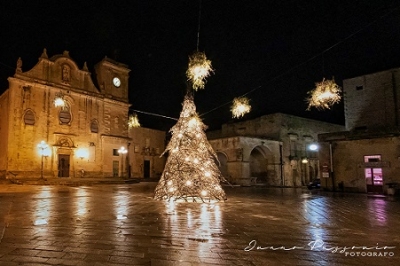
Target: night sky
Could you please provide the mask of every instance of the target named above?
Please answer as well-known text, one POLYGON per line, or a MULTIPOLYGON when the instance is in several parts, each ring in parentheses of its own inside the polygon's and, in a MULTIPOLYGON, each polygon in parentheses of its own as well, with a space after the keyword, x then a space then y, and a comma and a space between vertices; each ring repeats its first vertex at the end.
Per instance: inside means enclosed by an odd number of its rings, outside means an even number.
MULTIPOLYGON (((260 0, 235 1, 231 0, 202 0, 199 25, 200 0, 176 0, 54 1, 0 1, 0 94, 9 86, 6 78, 13 75, 18 57, 23 59, 23 72, 33 68, 45 47, 49 57, 67 50, 80 67, 87 62, 90 71, 94 74, 94 65, 106 56, 128 65, 131 70, 129 92, 132 109, 173 117, 179 117, 187 85, 185 73, 188 63, 188 57, 197 49, 197 32, 200 24, 199 51, 203 51, 212 62, 215 74, 208 78, 205 89, 195 93, 195 101, 198 112, 209 129, 218 129, 221 124, 249 119, 263 115, 279 112, 341 124, 345 123, 343 103, 334 106, 331 110, 321 111, 316 110, 306 111, 307 105, 305 98, 316 82, 333 78, 341 87, 343 79, 385 70, 400 66, 400 2, 380 0, 348 1, 336 0, 282 0, 278 1, 260 0), (252 113, 240 119, 231 119, 230 103, 233 99, 249 92, 252 113)), ((176 121, 139 113, 140 122, 146 127, 168 130, 176 121)))

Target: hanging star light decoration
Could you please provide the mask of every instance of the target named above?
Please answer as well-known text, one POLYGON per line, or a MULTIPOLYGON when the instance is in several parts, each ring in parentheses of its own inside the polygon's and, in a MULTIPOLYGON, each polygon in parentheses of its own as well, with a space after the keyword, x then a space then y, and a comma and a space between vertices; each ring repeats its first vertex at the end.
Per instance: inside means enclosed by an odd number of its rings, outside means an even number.
POLYGON ((313 107, 320 109, 330 109, 331 106, 341 101, 341 88, 335 83, 334 79, 330 80, 325 80, 325 77, 321 82, 317 82, 314 90, 307 92, 310 96, 307 98, 308 106, 307 110, 309 110, 313 107))
POLYGON ((205 84, 206 80, 204 80, 214 72, 214 71, 211 65, 211 61, 207 59, 205 53, 197 51, 193 54, 193 55, 189 57, 189 64, 187 72, 186 70, 186 75, 188 79, 192 82, 192 88, 196 91, 199 89, 204 89, 205 84))
POLYGON ((242 117, 246 114, 250 112, 251 108, 251 106, 249 103, 249 99, 245 97, 236 97, 238 98, 234 98, 233 103, 231 107, 231 110, 233 118, 238 118, 242 117))
POLYGON ((134 128, 142 126, 140 124, 136 113, 133 113, 133 114, 129 116, 128 124, 129 128, 134 128))
POLYGON ((226 199, 225 193, 221 186, 220 182, 225 181, 217 165, 218 157, 208 141, 204 131, 206 127, 196 113, 196 108, 194 104, 193 97, 186 95, 180 117, 171 130, 172 135, 171 139, 162 155, 168 152, 168 156, 163 173, 155 190, 155 194, 154 199, 159 200, 175 201, 194 202, 209 202, 222 201, 226 199))

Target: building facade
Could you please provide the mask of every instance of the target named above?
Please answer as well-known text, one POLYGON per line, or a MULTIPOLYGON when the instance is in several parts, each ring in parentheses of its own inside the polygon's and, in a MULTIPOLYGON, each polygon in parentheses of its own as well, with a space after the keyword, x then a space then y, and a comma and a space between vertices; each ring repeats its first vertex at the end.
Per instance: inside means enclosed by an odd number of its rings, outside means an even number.
POLYGON ((221 172, 226 173, 228 181, 239 184, 250 184, 260 182, 273 186, 303 186, 319 176, 319 163, 316 150, 311 150, 318 138, 318 134, 343 130, 344 126, 283 114, 277 113, 250 120, 222 125, 221 130, 208 132, 207 135, 221 162, 221 172))
MULTIPOLYGON (((33 69, 22 71, 22 60, 18 59, 15 75, 9 78, 9 87, 0 97, 0 168, 0 176, 4 178, 68 178, 91 177, 128 177, 132 168, 135 172, 137 159, 133 156, 129 157, 129 153, 135 154, 136 150, 128 147, 136 147, 135 133, 130 136, 127 122, 129 109, 128 96, 128 89, 129 71, 128 66, 106 57, 94 66, 95 77, 93 81, 85 62, 83 67, 79 68, 67 51, 49 58, 45 49, 33 69), (61 100, 62 106, 55 106, 55 102, 61 100)), ((158 149, 163 149, 162 145, 157 143, 158 149)), ((153 135, 146 138, 153 139, 153 135)))
POLYGON ((130 170, 130 176, 136 178, 160 178, 164 168, 166 159, 165 156, 160 157, 165 148, 166 137, 166 133, 167 132, 148 128, 139 127, 129 128, 129 136, 131 140, 129 144, 128 155, 129 153, 130 170))
POLYGON ((400 69, 389 70, 370 74, 344 80, 343 85, 346 126, 345 131, 328 134, 323 134, 319 136, 321 147, 320 159, 325 166, 324 172, 325 180, 321 181, 322 186, 329 190, 339 190, 369 193, 388 194, 394 193, 393 189, 400 180, 400 102, 400 69))

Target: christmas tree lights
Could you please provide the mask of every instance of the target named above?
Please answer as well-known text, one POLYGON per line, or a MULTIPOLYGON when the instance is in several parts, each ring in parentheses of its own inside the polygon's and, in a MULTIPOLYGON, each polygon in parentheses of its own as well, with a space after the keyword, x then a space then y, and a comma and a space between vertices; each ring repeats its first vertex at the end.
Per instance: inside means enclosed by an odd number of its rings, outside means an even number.
POLYGON ((172 135, 171 139, 162 155, 168 152, 168 158, 163 172, 155 191, 154 199, 159 200, 186 201, 195 202, 208 202, 225 200, 226 196, 224 191, 221 186, 220 182, 225 180, 222 176, 216 162, 218 162, 217 155, 209 143, 205 134, 206 127, 196 113, 196 108, 192 96, 186 95, 183 103, 183 107, 178 122, 172 127, 171 131, 172 135))

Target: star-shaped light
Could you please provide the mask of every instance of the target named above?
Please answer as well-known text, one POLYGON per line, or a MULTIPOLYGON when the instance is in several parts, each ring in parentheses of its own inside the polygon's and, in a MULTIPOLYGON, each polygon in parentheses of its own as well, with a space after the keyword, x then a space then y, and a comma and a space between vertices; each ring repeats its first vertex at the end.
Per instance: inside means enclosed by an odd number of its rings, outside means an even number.
POLYGON ((321 82, 317 82, 314 90, 307 92, 310 96, 307 98, 308 106, 307 110, 309 110, 313 107, 320 109, 329 109, 334 104, 338 103, 341 99, 341 88, 336 84, 334 80, 325 80, 325 77, 321 82))
POLYGON ((213 71, 211 64, 211 61, 207 59, 205 53, 196 51, 193 55, 189 57, 189 64, 188 69, 186 73, 188 80, 192 81, 192 88, 196 91, 199 89, 204 89, 205 83, 205 79, 209 76, 210 76, 213 71))
POLYGON ((249 103, 249 99, 248 99, 245 97, 236 97, 238 98, 234 98, 232 106, 231 105, 231 110, 233 118, 238 118, 242 117, 246 114, 250 112, 251 108, 250 104, 249 103))

